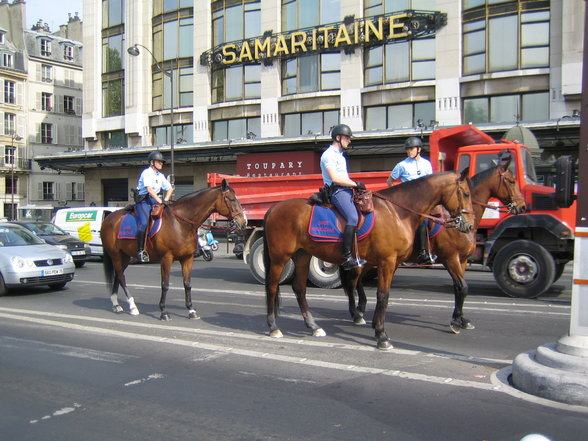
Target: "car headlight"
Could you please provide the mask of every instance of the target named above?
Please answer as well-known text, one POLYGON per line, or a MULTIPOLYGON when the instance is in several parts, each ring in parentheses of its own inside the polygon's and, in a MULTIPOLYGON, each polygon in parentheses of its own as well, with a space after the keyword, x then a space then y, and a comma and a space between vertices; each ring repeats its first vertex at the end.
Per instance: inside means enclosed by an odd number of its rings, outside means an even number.
POLYGON ((11 262, 14 268, 18 269, 27 268, 35 267, 33 259, 27 258, 23 258, 19 256, 15 256, 11 258, 11 262))
POLYGON ((67 251, 68 249, 69 248, 65 245, 59 244, 61 245, 54 245, 58 248, 62 250, 67 251))
POLYGON ((71 254, 67 253, 65 253, 65 258, 63 259, 64 263, 71 263, 73 262, 73 258, 71 254))

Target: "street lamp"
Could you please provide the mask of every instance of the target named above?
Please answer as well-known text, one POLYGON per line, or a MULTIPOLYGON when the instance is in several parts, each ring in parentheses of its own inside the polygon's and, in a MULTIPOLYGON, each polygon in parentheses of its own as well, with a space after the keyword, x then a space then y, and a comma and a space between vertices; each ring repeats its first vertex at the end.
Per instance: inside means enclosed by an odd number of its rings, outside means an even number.
POLYGON ((13 131, 11 138, 12 159, 11 176, 11 219, 13 222, 16 218, 15 217, 14 196, 15 190, 15 184, 14 177, 15 167, 16 155, 17 149, 15 145, 15 141, 19 141, 23 139, 13 131))
POLYGON ((175 183, 174 153, 175 136, 174 133, 174 92, 173 71, 164 69, 157 60, 152 52, 146 47, 140 44, 135 44, 126 50, 132 56, 137 56, 140 55, 139 46, 146 50, 151 56, 158 69, 166 76, 170 79, 170 91, 171 95, 170 106, 170 124, 171 138, 170 142, 171 164, 171 168, 170 183, 173 187, 175 183))

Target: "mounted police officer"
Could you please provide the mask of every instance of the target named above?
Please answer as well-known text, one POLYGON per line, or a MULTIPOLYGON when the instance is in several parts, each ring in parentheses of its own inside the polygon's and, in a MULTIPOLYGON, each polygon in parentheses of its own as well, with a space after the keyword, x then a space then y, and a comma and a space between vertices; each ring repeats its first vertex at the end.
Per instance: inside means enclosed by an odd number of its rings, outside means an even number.
POLYGON ((349 126, 341 124, 334 127, 331 132, 332 143, 328 149, 322 154, 320 163, 324 184, 330 188, 331 202, 345 218, 346 224, 343 234, 343 259, 342 268, 347 269, 362 267, 366 262, 358 256, 354 257, 352 251, 358 220, 358 212, 352 200, 353 194, 353 188, 360 189, 365 189, 365 185, 360 182, 354 182, 348 176, 346 159, 343 154, 344 150, 348 148, 351 142, 352 132, 349 126))
MULTIPOLYGON (((414 180, 433 173, 431 162, 421 156, 423 143, 420 137, 413 136, 408 138, 405 142, 405 146, 407 157, 395 166, 387 180, 388 186, 392 186, 394 181, 400 178, 402 182, 414 180)), ((437 257, 429 252, 428 246, 427 229, 428 222, 426 219, 418 228, 415 237, 415 247, 419 250, 418 255, 418 264, 433 264, 437 257)))
POLYGON ((138 216, 137 247, 138 260, 141 262, 149 262, 149 256, 144 250, 145 240, 147 232, 149 216, 151 209, 154 204, 166 204, 172 196, 173 188, 161 171, 165 162, 162 153, 158 151, 154 151, 149 154, 148 159, 149 167, 142 172, 139 178, 137 187, 138 199, 136 206, 138 216), (160 192, 165 190, 165 196, 161 197, 160 192))

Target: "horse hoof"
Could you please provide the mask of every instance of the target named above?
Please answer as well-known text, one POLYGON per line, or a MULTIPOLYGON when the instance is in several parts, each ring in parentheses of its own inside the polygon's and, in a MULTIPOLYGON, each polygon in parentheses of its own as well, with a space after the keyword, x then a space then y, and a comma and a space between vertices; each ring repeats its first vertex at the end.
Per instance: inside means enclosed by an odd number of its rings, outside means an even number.
POLYGON ((362 318, 364 317, 362 317, 354 319, 353 323, 356 325, 360 326, 361 325, 366 325, 366 323, 365 319, 362 318))
POLYGON ((200 318, 195 310, 191 310, 190 312, 189 310, 189 319, 198 319, 200 318))
POLYGON ((171 317, 169 313, 162 313, 160 316, 160 320, 165 321, 170 321, 171 319, 171 317))
POLYGON ((460 334, 462 327, 454 323, 451 323, 450 326, 450 330, 455 334, 460 334))
POLYGON ((377 348, 380 350, 388 350, 393 348, 393 347, 389 340, 381 340, 377 342, 377 348))
POLYGON ((124 312, 122 307, 119 305, 117 305, 112 307, 112 311, 115 313, 120 313, 124 312))
POLYGON ((317 328, 319 329, 315 329, 312 333, 313 337, 324 337, 327 335, 325 331, 321 328, 317 328))
POLYGON ((468 321, 467 322, 466 321, 462 327, 464 329, 470 330, 475 329, 475 326, 473 325, 468 321))
POLYGON ((283 336, 282 332, 278 329, 277 330, 271 331, 269 335, 273 338, 282 338, 283 336))
POLYGON ((131 316, 136 316, 140 315, 140 313, 138 309, 139 308, 131 308, 129 312, 131 316))

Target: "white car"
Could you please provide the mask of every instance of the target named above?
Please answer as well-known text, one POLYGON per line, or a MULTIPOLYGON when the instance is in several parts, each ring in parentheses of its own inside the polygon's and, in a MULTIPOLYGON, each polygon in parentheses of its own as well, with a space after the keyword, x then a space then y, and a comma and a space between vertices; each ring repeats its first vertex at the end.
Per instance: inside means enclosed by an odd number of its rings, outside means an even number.
POLYGON ((45 285, 55 289, 62 289, 74 276, 75 266, 71 254, 46 243, 32 232, 19 225, 3 221, 0 225, 0 296, 5 295, 10 288, 45 285))

